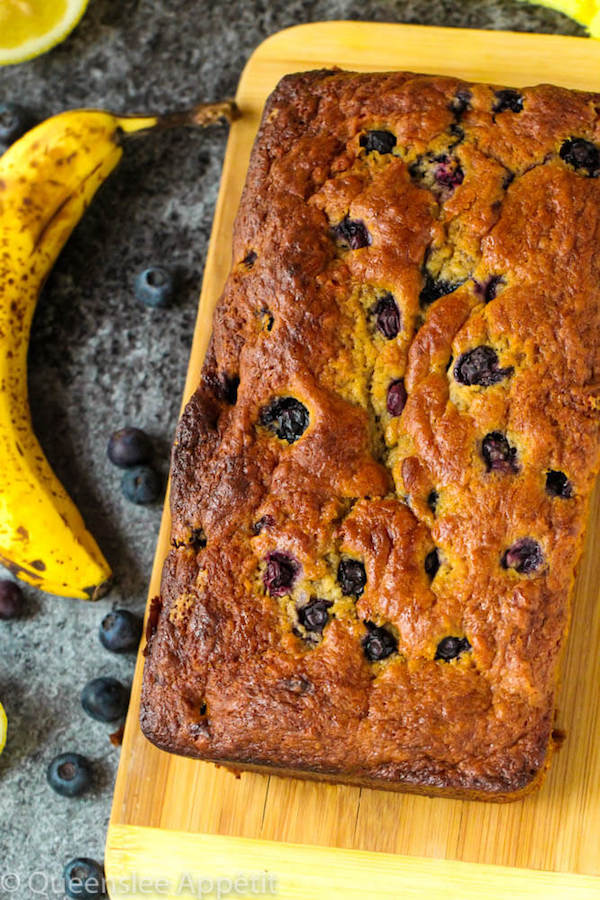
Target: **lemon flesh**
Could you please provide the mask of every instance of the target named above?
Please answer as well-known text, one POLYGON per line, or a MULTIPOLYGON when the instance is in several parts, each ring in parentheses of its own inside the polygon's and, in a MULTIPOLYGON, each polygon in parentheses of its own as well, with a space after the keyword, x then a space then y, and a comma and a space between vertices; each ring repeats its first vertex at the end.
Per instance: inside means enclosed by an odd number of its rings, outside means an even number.
POLYGON ((0 65, 13 64, 39 55, 62 41, 72 30, 79 21, 85 10, 89 0, 0 0, 0 65))
POLYGON ((0 702, 0 754, 4 748, 6 742, 7 730, 7 718, 3 707, 0 702))

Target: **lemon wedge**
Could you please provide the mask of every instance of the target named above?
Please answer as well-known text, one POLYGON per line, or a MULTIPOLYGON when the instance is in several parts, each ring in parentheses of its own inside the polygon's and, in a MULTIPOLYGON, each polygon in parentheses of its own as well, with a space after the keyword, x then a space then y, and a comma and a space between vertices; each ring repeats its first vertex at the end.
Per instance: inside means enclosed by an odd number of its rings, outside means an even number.
POLYGON ((88 0, 0 0, 0 65, 14 64, 40 55, 63 40, 79 22, 88 4, 88 0))
POLYGON ((600 0, 535 0, 543 5, 551 8, 568 15, 587 28, 591 36, 596 38, 600 37, 600 0))
POLYGON ((0 753, 2 753, 6 742, 7 730, 8 726, 6 714, 3 707, 0 702, 0 753))

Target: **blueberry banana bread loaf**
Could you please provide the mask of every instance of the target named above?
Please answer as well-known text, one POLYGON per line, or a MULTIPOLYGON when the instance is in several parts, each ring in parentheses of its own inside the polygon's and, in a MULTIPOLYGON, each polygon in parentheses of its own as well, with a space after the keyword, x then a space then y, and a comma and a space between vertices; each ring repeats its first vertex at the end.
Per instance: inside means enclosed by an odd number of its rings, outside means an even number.
POLYGON ((171 752, 252 768, 388 788, 499 800, 516 798, 540 781, 550 759, 559 662, 569 623, 569 604, 599 457, 600 307, 600 96, 543 85, 518 91, 430 76, 319 71, 285 77, 267 103, 235 227, 232 269, 218 307, 202 380, 179 424, 172 460, 172 546, 150 615, 141 718, 144 734, 171 752))

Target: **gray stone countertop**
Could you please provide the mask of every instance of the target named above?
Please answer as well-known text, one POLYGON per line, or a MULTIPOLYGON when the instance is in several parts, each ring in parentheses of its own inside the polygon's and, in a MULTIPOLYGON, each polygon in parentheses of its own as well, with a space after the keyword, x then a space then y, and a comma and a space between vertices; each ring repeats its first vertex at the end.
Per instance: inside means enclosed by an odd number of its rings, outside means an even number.
MULTIPOLYGON (((101 861, 119 752, 108 740, 111 729, 84 716, 78 699, 83 684, 96 675, 113 675, 129 682, 135 661, 106 652, 96 636, 101 618, 115 605, 142 612, 161 514, 160 503, 150 508, 133 506, 120 496, 120 473, 105 458, 109 432, 128 423, 145 428, 154 440, 157 462, 166 477, 169 449, 182 395, 205 257, 227 136, 225 125, 204 130, 167 132, 131 144, 120 166, 99 193, 65 248, 38 303, 30 346, 30 393, 35 429, 53 467, 72 496, 115 571, 116 586, 109 596, 95 604, 57 598, 25 587, 27 606, 24 619, 0 623, 0 698, 9 716, 9 739, 0 761, 0 897, 20 900, 31 897, 62 898, 62 866, 73 856, 90 856, 101 861), (52 793, 46 782, 46 765, 58 752, 80 751, 94 762, 96 787, 83 798, 69 800, 52 793), (176 303, 168 310, 145 309, 133 298, 132 281, 139 269, 159 262, 176 267, 180 276, 176 303)), ((231 0, 226 4, 196 0, 91 0, 86 16, 68 40, 41 58, 0 70, 0 102, 15 100, 32 108, 39 120, 68 107, 97 106, 120 112, 166 110, 233 95, 242 69, 252 50, 268 35, 293 24, 334 19, 355 19, 580 34, 584 31, 561 14, 511 0, 231 0)))

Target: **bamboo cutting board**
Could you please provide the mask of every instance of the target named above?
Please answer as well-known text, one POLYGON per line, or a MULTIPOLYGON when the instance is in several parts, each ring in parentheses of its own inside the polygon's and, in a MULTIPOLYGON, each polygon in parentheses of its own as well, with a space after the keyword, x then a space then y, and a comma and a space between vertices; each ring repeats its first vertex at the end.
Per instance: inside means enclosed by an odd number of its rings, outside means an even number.
MULTIPOLYGON (((273 896, 301 900, 337 900, 341 898, 409 898, 441 894, 446 898, 600 897, 600 557, 595 548, 600 529, 600 493, 597 489, 577 588, 572 629, 565 657, 557 723, 568 735, 540 792, 518 802, 502 805, 429 798, 245 773, 239 779, 220 767, 162 753, 143 738, 137 723, 143 659, 138 660, 107 839, 106 869, 113 897, 233 896, 273 896)), ((335 65, 360 71, 402 69, 459 76, 517 86, 547 81, 574 88, 600 90, 600 42, 578 38, 364 23, 336 22, 301 26, 276 34, 258 48, 244 70, 236 98, 244 115, 231 130, 206 268, 185 396, 196 387, 210 331, 211 314, 229 269, 232 226, 264 100, 282 75, 290 72, 335 65)), ((169 515, 164 513, 149 596, 158 594, 161 565, 168 548, 169 515)))

